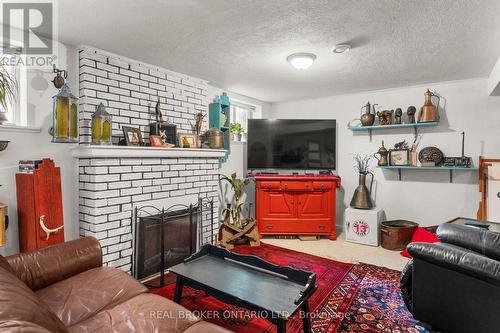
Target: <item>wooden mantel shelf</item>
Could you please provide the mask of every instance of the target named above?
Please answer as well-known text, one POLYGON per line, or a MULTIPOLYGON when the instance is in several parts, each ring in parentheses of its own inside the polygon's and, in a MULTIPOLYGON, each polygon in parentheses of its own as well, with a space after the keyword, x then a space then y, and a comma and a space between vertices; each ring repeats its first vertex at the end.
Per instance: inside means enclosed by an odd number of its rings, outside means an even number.
POLYGON ((188 148, 171 148, 149 147, 119 146, 101 146, 81 145, 70 149, 72 156, 76 158, 177 158, 182 157, 191 158, 195 157, 200 158, 219 158, 224 156, 226 151, 221 149, 210 149, 188 148))

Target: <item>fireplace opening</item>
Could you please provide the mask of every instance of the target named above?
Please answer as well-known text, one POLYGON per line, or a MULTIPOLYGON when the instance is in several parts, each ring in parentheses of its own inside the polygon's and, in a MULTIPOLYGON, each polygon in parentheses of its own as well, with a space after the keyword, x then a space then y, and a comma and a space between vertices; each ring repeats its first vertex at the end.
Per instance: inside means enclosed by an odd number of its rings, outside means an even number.
POLYGON ((179 263, 196 251, 197 241, 196 233, 197 227, 197 207, 192 207, 168 212, 162 211, 155 214, 145 214, 136 217, 135 272, 136 279, 144 279, 154 275, 160 272, 162 255, 162 240, 163 242, 163 250, 164 268, 170 267, 179 263))
MULTIPOLYGON (((135 209, 133 268, 133 276, 140 280, 146 280, 160 273, 162 283, 165 270, 181 262, 192 254, 196 252, 198 248, 207 243, 207 233, 213 235, 213 201, 205 202, 201 199, 197 205, 175 205, 163 210, 152 206, 145 206, 139 209, 135 209)), ((208 238, 209 243, 212 236, 208 238)))

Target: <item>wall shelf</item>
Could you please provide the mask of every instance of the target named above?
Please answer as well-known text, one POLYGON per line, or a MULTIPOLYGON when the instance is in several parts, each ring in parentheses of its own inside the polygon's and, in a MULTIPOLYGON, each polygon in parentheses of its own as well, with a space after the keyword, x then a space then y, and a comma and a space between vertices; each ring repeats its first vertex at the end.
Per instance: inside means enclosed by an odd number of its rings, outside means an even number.
POLYGON ((394 169, 398 170, 399 178, 400 182, 402 179, 402 171, 403 169, 408 170, 412 170, 443 171, 449 171, 450 177, 450 183, 454 182, 453 181, 453 171, 477 171, 478 169, 479 168, 472 167, 466 168, 468 167, 446 166, 380 166, 377 168, 384 169, 394 169))
POLYGON ((368 131, 370 138, 370 143, 372 140, 372 131, 375 130, 391 129, 406 128, 414 128, 415 138, 418 134, 418 127, 430 127, 437 126, 440 122, 426 122, 424 123, 405 123, 401 124, 383 125, 363 126, 359 126, 349 127, 350 131, 357 132, 368 131))

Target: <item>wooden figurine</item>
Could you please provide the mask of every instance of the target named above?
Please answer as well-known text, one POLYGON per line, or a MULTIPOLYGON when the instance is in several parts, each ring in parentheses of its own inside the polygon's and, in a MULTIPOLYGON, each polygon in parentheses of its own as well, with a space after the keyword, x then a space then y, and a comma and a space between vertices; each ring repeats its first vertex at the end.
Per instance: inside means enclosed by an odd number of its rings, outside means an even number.
POLYGON ((409 123, 415 123, 416 106, 409 106, 407 110, 408 120, 409 123))
POLYGON ((395 124, 401 124, 402 114, 402 110, 401 108, 397 108, 395 111, 395 124))

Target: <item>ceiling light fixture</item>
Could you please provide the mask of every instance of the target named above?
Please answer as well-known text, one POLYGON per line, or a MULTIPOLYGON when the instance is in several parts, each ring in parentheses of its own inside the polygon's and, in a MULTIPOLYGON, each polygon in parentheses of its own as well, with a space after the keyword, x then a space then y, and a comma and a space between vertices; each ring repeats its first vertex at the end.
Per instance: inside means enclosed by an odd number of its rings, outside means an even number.
POLYGON ((312 65, 316 58, 316 55, 315 55, 311 53, 295 53, 290 55, 285 59, 295 68, 301 70, 307 69, 308 68, 312 65))
POLYGON ((344 53, 350 51, 351 47, 351 45, 347 44, 337 44, 332 48, 332 52, 338 54, 344 53))

